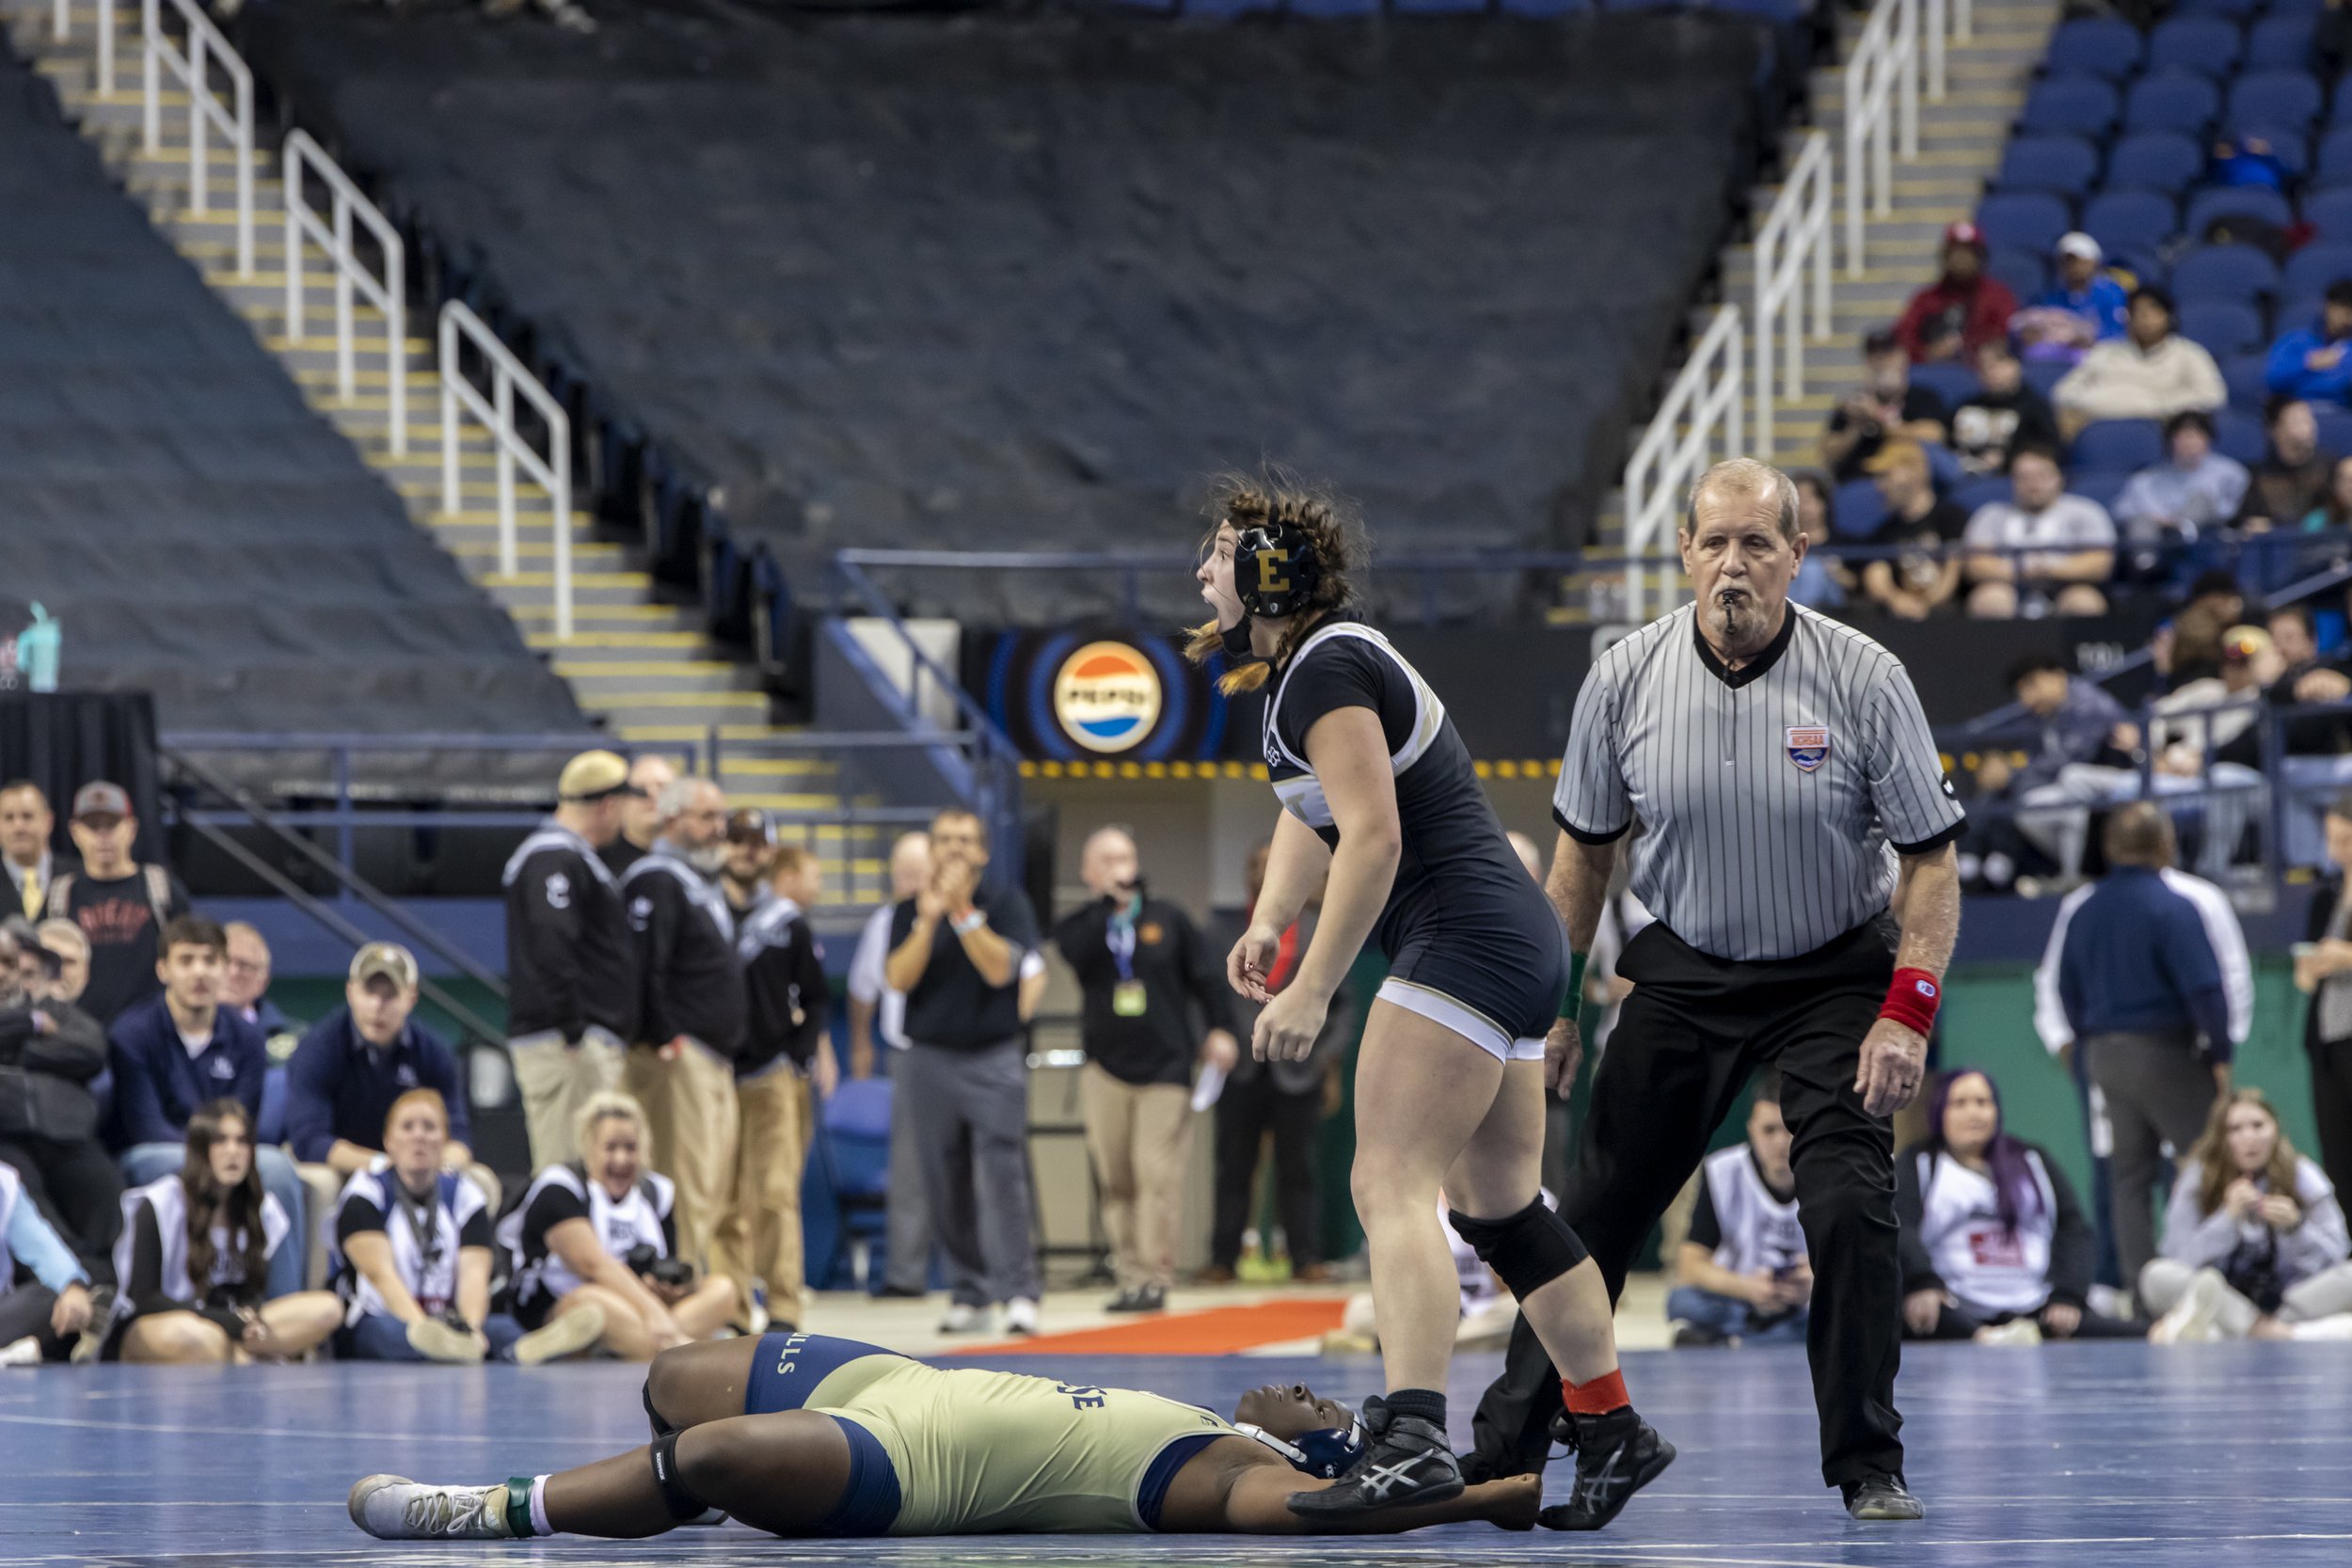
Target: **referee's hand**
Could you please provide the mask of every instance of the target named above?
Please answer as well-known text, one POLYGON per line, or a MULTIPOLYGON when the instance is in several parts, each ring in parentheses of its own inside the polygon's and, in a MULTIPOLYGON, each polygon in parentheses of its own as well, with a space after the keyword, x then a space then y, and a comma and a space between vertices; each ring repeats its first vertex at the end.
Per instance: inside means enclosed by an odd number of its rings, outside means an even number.
POLYGON ((1889 1116, 1911 1103, 1916 1098, 1924 1080, 1928 1042, 1924 1036, 1893 1019, 1880 1018, 1863 1041, 1854 1090, 1863 1100, 1867 1114, 1875 1117, 1889 1116))
POLYGON ((1569 1099, 1580 1069, 1582 1048, 1579 1022, 1573 1018, 1562 1018, 1556 1022, 1546 1039, 1545 1070, 1547 1087, 1564 1101, 1569 1099))

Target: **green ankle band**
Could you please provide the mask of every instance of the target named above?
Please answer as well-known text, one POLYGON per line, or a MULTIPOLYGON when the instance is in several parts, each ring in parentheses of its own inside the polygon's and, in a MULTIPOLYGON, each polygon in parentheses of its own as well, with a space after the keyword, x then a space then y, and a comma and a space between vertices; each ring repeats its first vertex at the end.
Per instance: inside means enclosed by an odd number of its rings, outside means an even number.
POLYGON ((531 1509, 531 1495, 535 1478, 528 1476, 511 1477, 506 1485, 508 1496, 504 1512, 506 1525, 514 1538, 524 1540, 533 1539, 536 1535, 531 1509))

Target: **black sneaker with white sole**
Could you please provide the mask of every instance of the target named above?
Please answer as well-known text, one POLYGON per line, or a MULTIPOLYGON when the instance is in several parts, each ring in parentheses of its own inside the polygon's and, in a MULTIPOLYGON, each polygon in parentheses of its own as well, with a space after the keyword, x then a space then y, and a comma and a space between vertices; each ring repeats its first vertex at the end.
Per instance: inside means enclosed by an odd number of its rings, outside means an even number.
POLYGON ((1537 1522, 1549 1528, 1577 1531, 1597 1530, 1608 1525, 1640 1489, 1657 1478, 1677 1457, 1677 1450, 1629 1406, 1603 1416, 1563 1415, 1554 1421, 1553 1433, 1576 1451, 1576 1476, 1569 1501, 1542 1510, 1537 1522))
POLYGON ((1858 1522, 1903 1522, 1923 1520, 1925 1513, 1924 1502, 1909 1491, 1900 1475, 1873 1474, 1857 1482, 1844 1482, 1841 1488, 1848 1513, 1858 1522))
POLYGON ((1362 1415, 1368 1441, 1354 1465, 1328 1489, 1294 1494, 1287 1502, 1291 1512, 1311 1521, 1337 1521, 1409 1504, 1441 1502, 1460 1496, 1466 1487, 1461 1468, 1443 1430, 1427 1419, 1395 1415, 1381 1398, 1367 1399, 1362 1415))

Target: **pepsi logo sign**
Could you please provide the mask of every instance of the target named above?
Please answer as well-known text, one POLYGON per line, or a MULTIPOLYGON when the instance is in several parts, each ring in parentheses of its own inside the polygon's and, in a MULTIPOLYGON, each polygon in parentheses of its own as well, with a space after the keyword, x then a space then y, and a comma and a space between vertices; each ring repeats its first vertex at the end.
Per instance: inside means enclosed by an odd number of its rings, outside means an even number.
POLYGON ((1080 645, 1062 664, 1052 686, 1054 712, 1063 730, 1081 746, 1097 752, 1120 752, 1139 745, 1151 733, 1164 705, 1160 674, 1142 652, 1123 642, 1104 641, 1080 645))

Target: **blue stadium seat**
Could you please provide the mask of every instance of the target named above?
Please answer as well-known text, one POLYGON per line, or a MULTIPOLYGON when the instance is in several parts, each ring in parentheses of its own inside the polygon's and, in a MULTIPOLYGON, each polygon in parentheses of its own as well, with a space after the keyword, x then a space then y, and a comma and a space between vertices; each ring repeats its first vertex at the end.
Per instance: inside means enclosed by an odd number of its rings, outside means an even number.
POLYGON ((2033 84, 2020 117, 2019 130, 2034 134, 2069 134, 2103 138, 2116 124, 2120 105, 2116 87, 2098 77, 2087 75, 2050 76, 2033 84))
POLYGON ((1776 24, 1792 26, 1802 23, 1812 14, 1814 7, 1810 0, 1713 0, 1711 8, 1723 12, 1761 17, 1776 24))
POLYGON ((2216 416, 2215 448, 2217 451, 2249 467, 2261 461, 2266 449, 2266 436, 2260 415, 2233 405, 2220 411, 2216 416))
POLYGON ((2270 17, 2296 16, 2317 18, 2327 8, 2327 0, 2271 0, 2265 10, 2270 17))
POLYGON ((2249 70, 2280 70, 2308 71, 2312 63, 2311 51, 2316 18, 2308 14, 2284 16, 2273 14, 2255 23, 2249 35, 2246 61, 2249 70))
POLYGON ((1913 367, 1910 378, 1913 384, 1935 392, 1942 400, 1948 410, 1979 389, 1979 381, 1973 369, 1960 361, 1941 361, 1913 367))
POLYGON ((2068 469, 2066 487, 2068 492, 2096 502, 2103 507, 2110 507, 2133 477, 2133 469, 2076 467, 2068 469))
POLYGON ((2185 304, 2188 299, 2223 298, 2249 303, 2278 290, 2278 269, 2266 254, 2248 245, 2197 246, 2176 261, 2171 271, 2170 283, 2175 299, 2185 304))
POLYGON ((2125 252, 2153 253, 2179 231, 2179 207, 2170 198, 2153 191, 2110 191, 2093 198, 2083 213, 2082 226, 2111 256, 2125 252))
POLYGON ((2077 433, 2072 445, 2070 468, 2134 470, 2156 462, 2162 455, 2161 431, 2156 421, 2142 420, 2095 420, 2077 433))
POLYGON ((1989 247, 2045 254, 2052 250, 2059 237, 2074 228, 2070 205, 2060 198, 2040 190, 1986 196, 1979 206, 1975 220, 1989 247))
POLYGON ((2063 23, 2052 33, 2044 63, 2051 75, 2082 73, 2120 82, 2135 73, 2144 55, 2144 41, 2139 30, 2118 18, 2082 18, 2063 23))
MULTIPOLYGON (((2321 238, 2332 241, 2352 241, 2352 182, 2344 186, 2318 190, 2307 196, 2302 204, 2302 215, 2321 238)), ((2347 175, 2352 177, 2352 166, 2347 166, 2347 175)))
POLYGON ((2044 291, 2049 285, 2049 265, 2043 256, 2035 253, 2012 250, 1994 250, 1990 255, 1986 268, 1988 274, 2007 286, 2020 302, 2028 301, 2044 291))
POLYGON ((2184 304, 2180 309, 2179 330, 2187 338, 2207 349, 2217 360, 2260 348, 2265 340, 2260 312, 2248 303, 2231 300, 2204 299, 2184 304))
POLYGON ((2122 122, 2128 131, 2171 130, 2201 137, 2217 118, 2220 105, 2220 92, 2211 80, 2177 68, 2141 78, 2128 90, 2122 122))
POLYGON ((2307 129, 2320 115, 2323 98, 2318 82, 2304 70, 2274 70, 2249 71, 2232 85, 2227 104, 2227 120, 2233 126, 2294 126, 2307 129))
POLYGON ((2286 126, 2255 122, 2233 123, 2232 129, 2241 139, 2261 138, 2267 142, 2271 152, 2291 179, 2300 179, 2310 172, 2312 153, 2309 125, 2286 126))
POLYGON ((2202 235, 2213 220, 2225 215, 2244 215, 2256 217, 2284 229, 2294 224, 2294 212, 2283 195, 2275 190, 2259 186, 2231 186, 2201 188, 2190 195, 2183 228, 2191 237, 2202 235))
POLYGON ((1184 13, 1189 16, 1220 19, 1274 11, 1279 8, 1279 0, 1183 0, 1184 13))
POLYGON ((2179 15, 2158 24, 2150 35, 2145 65, 2150 73, 2171 70, 2180 70, 2213 78, 2227 76, 2239 58, 2244 47, 2244 37, 2234 23, 2211 15, 2179 15))
POLYGON ((1994 185, 2001 192, 2050 192, 2072 198, 2085 195, 2098 174, 2098 155, 2094 145, 2086 138, 2071 135, 2030 135, 2014 137, 2008 145, 1994 185))
POLYGON ((1993 475, 1969 480, 1955 487, 1948 498, 1954 504, 1971 516, 1983 506, 2008 501, 2013 495, 2011 483, 2006 476, 1993 475))
POLYGON ((2337 457, 2352 455, 2352 411, 2334 404, 2317 403, 2312 405, 2318 430, 2318 447, 2322 452, 2337 457))
POLYGON ((2352 233, 2347 233, 2344 239, 2316 241, 2291 254, 2281 275, 2280 292, 2283 298, 2295 299, 2322 294, 2330 284, 2343 279, 2352 279, 2352 233))
POLYGON ((2243 20, 2251 16, 2260 8, 2261 0, 2181 0, 2175 10, 2178 15, 2216 17, 2243 20))
POLYGON ((2070 363, 2060 360, 2036 359, 2027 361, 2024 368, 2025 381, 2046 398, 2057 385, 2073 367, 2070 363))
POLYGON ((1288 0, 1288 8, 1292 14, 1316 19, 1345 19, 1374 17, 1381 13, 1379 0, 1288 0))
POLYGON ((1866 536, 1872 532, 1887 511, 1872 479, 1866 477, 1847 482, 1837 486, 1832 500, 1832 523, 1835 535, 1851 538, 1866 536))
POLYGON ((2315 158, 2314 181, 2321 188, 2352 184, 2352 124, 2345 124, 2328 131, 2320 142, 2315 158))
POLYGON ((2149 190, 2176 195, 2197 182, 2206 164, 2206 153, 2196 140, 2175 132, 2138 133, 2121 139, 2111 151, 2104 185, 2106 190, 2149 190))
POLYGON ((2269 395, 2266 381, 2266 353, 2255 352, 2222 359, 2219 363, 2229 396, 2229 406, 2233 410, 2259 416, 2269 395))
POLYGON ((1588 12, 1594 8, 1593 0, 1499 0, 1503 14, 1540 19, 1588 12))
POLYGON ((1400 14, 1414 15, 1443 15, 1482 13, 1487 9, 1487 0, 1395 0, 1395 8, 1400 14))

